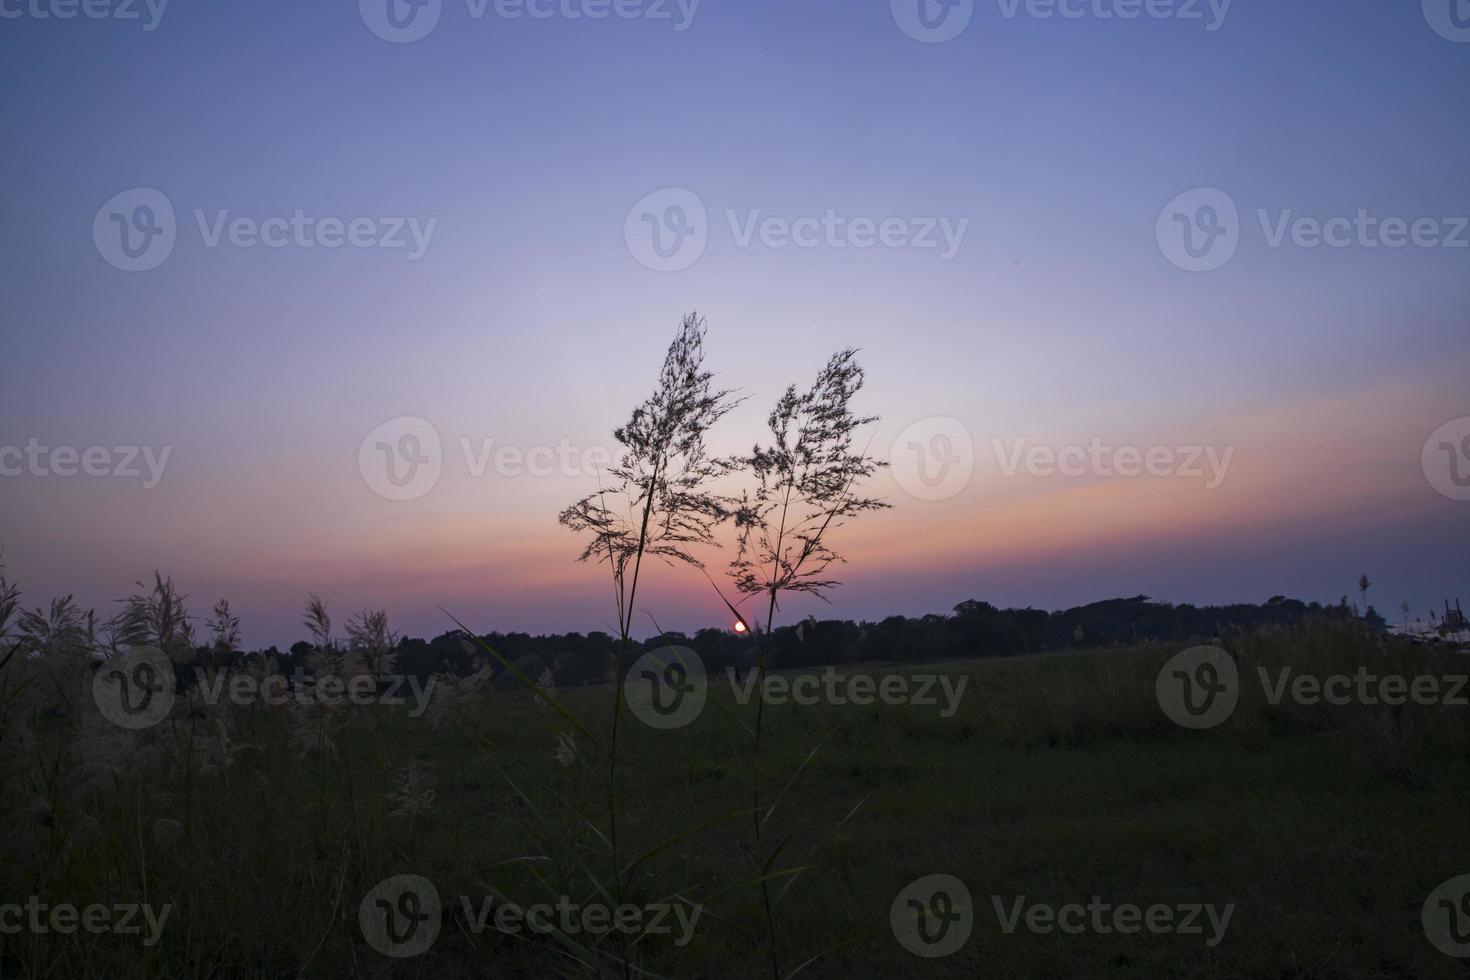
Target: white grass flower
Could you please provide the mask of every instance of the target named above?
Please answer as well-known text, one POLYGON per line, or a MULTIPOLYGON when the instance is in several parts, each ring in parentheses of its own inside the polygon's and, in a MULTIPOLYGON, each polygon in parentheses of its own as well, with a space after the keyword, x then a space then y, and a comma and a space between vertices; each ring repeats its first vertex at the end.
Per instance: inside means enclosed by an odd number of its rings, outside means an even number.
POLYGON ((558 736, 558 744, 554 757, 556 762, 564 768, 569 767, 577 761, 577 754, 573 732, 560 732, 558 736))
POLYGON ((432 772, 427 765, 415 760, 398 772, 400 783, 398 790, 387 795, 388 801, 397 805, 389 812, 389 817, 418 815, 433 812, 436 793, 432 779, 432 772))
POLYGON ((442 731, 470 718, 490 686, 493 676, 490 666, 482 663, 476 671, 464 677, 449 675, 435 675, 433 679, 433 689, 427 714, 435 731, 442 731))

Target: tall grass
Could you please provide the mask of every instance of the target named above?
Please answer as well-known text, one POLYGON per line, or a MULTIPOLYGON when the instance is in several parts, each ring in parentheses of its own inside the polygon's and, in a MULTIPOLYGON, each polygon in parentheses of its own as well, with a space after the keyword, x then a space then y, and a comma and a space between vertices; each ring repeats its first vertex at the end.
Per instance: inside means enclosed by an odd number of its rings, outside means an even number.
MULTIPOLYGON (((736 515, 740 550, 730 568, 739 592, 766 599, 766 616, 757 665, 756 690, 764 690, 776 612, 782 593, 823 596, 838 583, 828 575, 831 566, 844 560, 830 545, 828 534, 854 516, 887 506, 882 501, 854 493, 856 486, 875 472, 880 463, 854 448, 855 431, 878 420, 853 414, 850 402, 862 387, 864 376, 852 349, 836 353, 804 394, 789 386, 768 416, 771 444, 757 447, 744 462, 755 480, 755 490, 747 492, 736 515)), ((765 697, 757 696, 752 736, 751 797, 755 851, 760 867, 760 884, 772 978, 782 978, 780 949, 771 886, 775 879, 786 875, 782 895, 803 869, 771 870, 784 842, 768 853, 765 833, 780 797, 763 808, 761 757, 765 697)))

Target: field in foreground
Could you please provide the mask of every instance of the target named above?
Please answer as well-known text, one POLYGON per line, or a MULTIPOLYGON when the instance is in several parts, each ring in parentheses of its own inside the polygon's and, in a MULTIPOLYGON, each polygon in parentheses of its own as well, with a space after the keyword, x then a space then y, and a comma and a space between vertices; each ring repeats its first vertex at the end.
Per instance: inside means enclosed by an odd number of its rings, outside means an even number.
MULTIPOLYGON (((760 760, 765 851, 783 845, 766 868, 783 974, 826 951, 799 976, 1462 977, 1467 965, 1432 946, 1420 918, 1427 897, 1444 881, 1470 872, 1470 733, 1463 710, 1436 713, 1424 738, 1402 712, 1283 710, 1246 695, 1228 723, 1198 733, 1175 726, 1158 707, 1154 680, 1175 648, 1139 648, 861 672, 968 676, 967 688, 950 718, 937 706, 768 705, 760 760), (1201 935, 1005 930, 994 906, 1088 904, 1095 896, 1111 904, 1235 907, 1218 943, 1205 919, 1201 935), (973 896, 973 929, 959 951, 938 960, 916 957, 894 937, 889 909, 909 882, 936 873, 960 878, 973 896)), ((3 976, 190 977, 531 977, 622 973, 620 940, 475 932, 471 922, 488 895, 521 904, 598 901, 592 877, 608 868, 606 761, 558 713, 525 694, 487 693, 440 730, 402 708, 360 708, 332 722, 331 747, 302 754, 284 709, 233 710, 223 765, 198 764, 221 754, 213 716, 179 711, 144 743, 108 760, 109 778, 78 790, 77 751, 44 724, 36 728, 33 763, 8 775, 3 901, 174 903, 156 946, 126 936, 0 934, 3 976), (371 947, 359 925, 359 904, 380 880, 407 873, 431 880, 443 901, 438 938, 421 956, 392 960, 371 947), (35 798, 17 806, 16 785, 35 798)), ((690 726, 661 732, 624 713, 618 793, 621 868, 649 849, 666 845, 624 874, 623 901, 639 905, 680 899, 703 907, 690 941, 654 935, 632 945, 633 975, 726 978, 771 975, 752 832, 749 742, 755 704, 738 705, 723 678, 714 678, 705 710, 690 726)), ((1381 672, 1465 671, 1470 664, 1430 664, 1409 648, 1352 647, 1346 636, 1248 638, 1230 647, 1243 666, 1289 661, 1321 671, 1373 659, 1381 672)), ((563 691, 557 698, 595 736, 608 731, 609 687, 563 691)))

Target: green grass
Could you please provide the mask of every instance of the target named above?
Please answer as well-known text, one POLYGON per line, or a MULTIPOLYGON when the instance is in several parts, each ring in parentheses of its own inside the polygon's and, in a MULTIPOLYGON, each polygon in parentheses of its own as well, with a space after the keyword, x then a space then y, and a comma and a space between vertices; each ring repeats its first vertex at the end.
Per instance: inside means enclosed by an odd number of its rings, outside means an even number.
MULTIPOLYGON (((1248 701, 1227 726, 1198 734, 1176 729, 1153 703, 1154 674, 1174 650, 1158 648, 947 664, 931 669, 971 675, 959 713, 942 720, 937 707, 766 707, 762 801, 777 801, 767 847, 792 834, 773 868, 811 865, 782 896, 775 915, 785 969, 838 945, 800 975, 826 977, 1465 977, 1468 965, 1432 947, 1419 924, 1422 902, 1441 881, 1470 871, 1470 756, 1464 712, 1441 718, 1410 771, 1385 773, 1349 732, 1248 701), (1210 949, 1202 936, 1003 933, 989 896, 1047 902, 1235 903, 1225 941, 1210 949), (975 898, 975 925, 967 945, 946 960, 915 958, 889 932, 889 906, 907 882, 937 872, 961 877, 975 898)), ((604 873, 606 762, 578 737, 581 760, 566 768, 553 761, 560 718, 525 694, 490 694, 468 723, 442 733, 396 709, 351 709, 335 758, 297 760, 275 712, 236 712, 236 741, 249 744, 223 776, 202 778, 166 755, 124 777, 117 790, 72 801, 58 775, 50 826, 10 808, 0 902, 32 894, 78 904, 129 896, 177 905, 161 943, 151 951, 118 937, 0 936, 0 965, 8 976, 431 977, 586 975, 548 940, 470 934, 460 926, 457 895, 503 894, 522 903, 592 889, 586 871, 604 873), (401 872, 428 876, 446 901, 445 926, 431 951, 413 960, 391 961, 369 948, 357 927, 357 903, 377 881, 401 872), (389 818, 384 800, 397 770, 415 758, 433 770, 437 794, 432 813, 389 818), (151 840, 156 817, 180 819, 187 833, 173 846, 151 840), (100 822, 94 840, 78 832, 88 814, 100 822)), ((737 707, 718 678, 702 717, 687 729, 661 733, 625 716, 618 804, 625 857, 749 806, 749 706, 737 707)), ((679 894, 706 905, 696 939, 683 949, 657 937, 634 945, 635 975, 724 978, 769 976, 748 814, 681 841, 638 868, 625 885, 635 905, 679 894)), ((559 700, 593 733, 608 730, 607 687, 562 692, 559 700)), ((1265 661, 1271 638, 1246 655, 1265 661)))

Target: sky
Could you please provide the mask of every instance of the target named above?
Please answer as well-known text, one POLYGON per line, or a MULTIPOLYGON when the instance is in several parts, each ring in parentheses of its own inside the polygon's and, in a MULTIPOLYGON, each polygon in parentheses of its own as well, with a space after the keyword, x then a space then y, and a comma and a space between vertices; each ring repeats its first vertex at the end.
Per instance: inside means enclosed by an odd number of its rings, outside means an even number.
MULTIPOLYGON (((1463 97, 1470 79, 1470 3, 1359 0, 955 0, 511 0, 337 1, 0 0, 1 174, 0 538, 6 570, 32 606, 69 593, 105 614, 155 568, 173 577, 199 614, 228 596, 252 646, 296 641, 306 594, 320 593, 340 622, 360 607, 387 607, 400 631, 430 637, 451 626, 440 606, 482 631, 588 631, 615 625, 606 570, 574 562, 581 546, 556 513, 595 486, 615 428, 648 392, 682 315, 708 317, 707 366, 748 398, 710 437, 717 451, 748 450, 785 385, 807 385, 834 349, 860 347, 872 452, 892 462, 870 487, 893 506, 842 528, 833 543, 850 559, 830 603, 788 601, 780 615, 866 618, 945 611, 966 598, 1050 609, 1140 592, 1168 602, 1259 602, 1278 594, 1335 602, 1367 572, 1372 602, 1395 619, 1469 592, 1470 169, 1463 97)), ((664 627, 690 629, 727 620, 705 580, 686 569, 655 569, 639 592, 664 627)), ((701 554, 717 574, 731 554, 701 554)))

